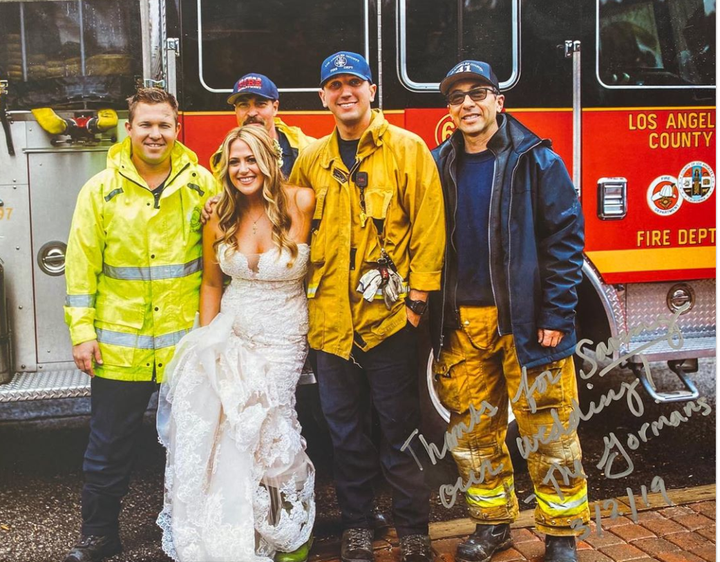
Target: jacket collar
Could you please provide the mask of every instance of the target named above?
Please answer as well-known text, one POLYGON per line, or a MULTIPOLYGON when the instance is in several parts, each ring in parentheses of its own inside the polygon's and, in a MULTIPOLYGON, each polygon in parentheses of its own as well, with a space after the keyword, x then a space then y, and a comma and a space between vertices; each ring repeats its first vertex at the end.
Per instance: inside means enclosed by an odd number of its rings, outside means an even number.
POLYGON ((499 113, 498 118, 499 128, 488 144, 488 148, 497 154, 507 149, 511 149, 518 154, 522 154, 538 144, 542 142, 549 146, 551 144, 549 140, 544 140, 539 137, 510 114, 504 113, 499 113))
MULTIPOLYGON (((109 149, 107 157, 107 167, 111 169, 116 169, 120 173, 132 181, 143 186, 148 186, 139 174, 132 160, 131 155, 132 148, 131 139, 128 137, 121 142, 114 145, 109 149)), ((191 164, 197 164, 198 160, 196 154, 177 140, 171 153, 171 171, 168 177, 168 183, 172 181, 181 171, 191 164)))
POLYGON ((287 137, 289 142, 290 142, 291 146, 297 145, 299 136, 297 130, 297 128, 288 126, 287 124, 282 121, 279 117, 274 117, 274 124, 277 131, 283 133, 287 137))
MULTIPOLYGON (((383 144, 383 137, 389 126, 380 109, 373 109, 369 126, 363 133, 358 144, 357 154, 360 159, 364 159, 383 144)), ((342 161, 339 151, 339 134, 336 126, 334 132, 327 137, 322 151, 321 160, 321 165, 328 170, 332 165, 334 160, 342 161)))
MULTIPOLYGON (((523 153, 540 143, 550 146, 551 142, 547 139, 541 139, 511 115, 507 113, 501 113, 497 116, 499 128, 488 143, 488 148, 497 154, 509 149, 519 154, 523 153)), ((455 130, 451 137, 441 146, 440 153, 441 158, 446 157, 452 149, 457 153, 464 150, 464 140, 461 131, 455 130)))

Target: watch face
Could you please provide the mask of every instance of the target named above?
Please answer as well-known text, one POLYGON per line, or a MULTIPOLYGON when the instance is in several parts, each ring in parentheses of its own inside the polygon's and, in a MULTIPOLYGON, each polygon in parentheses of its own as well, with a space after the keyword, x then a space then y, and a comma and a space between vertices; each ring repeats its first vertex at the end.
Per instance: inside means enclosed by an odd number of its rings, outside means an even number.
POLYGON ((427 306, 426 302, 419 300, 415 300, 407 299, 407 304, 410 309, 417 314, 422 315, 425 311, 427 306))

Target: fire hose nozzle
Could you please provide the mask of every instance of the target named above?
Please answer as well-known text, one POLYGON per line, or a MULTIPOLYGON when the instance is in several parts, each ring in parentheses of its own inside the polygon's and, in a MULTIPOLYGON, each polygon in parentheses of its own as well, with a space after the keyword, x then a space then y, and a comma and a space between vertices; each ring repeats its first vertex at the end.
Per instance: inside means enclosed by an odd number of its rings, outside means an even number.
POLYGON ((45 107, 45 108, 32 109, 31 111, 41 128, 50 134, 55 135, 59 135, 65 133, 69 129, 76 126, 74 122, 58 116, 52 108, 45 107))
POLYGON ((116 112, 111 109, 102 109, 97 111, 97 116, 92 118, 87 122, 86 127, 87 130, 92 133, 101 133, 107 131, 116 127, 118 123, 118 117, 116 112))

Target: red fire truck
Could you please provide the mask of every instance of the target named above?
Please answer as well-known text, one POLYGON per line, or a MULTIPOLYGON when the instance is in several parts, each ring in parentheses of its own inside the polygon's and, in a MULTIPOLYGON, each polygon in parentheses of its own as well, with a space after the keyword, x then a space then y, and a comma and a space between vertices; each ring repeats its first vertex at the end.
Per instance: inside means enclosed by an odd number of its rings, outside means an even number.
POLYGON ((715 0, 235 0, 141 0, 1 1, 0 11, 0 69, 3 130, 0 134, 0 257, 3 269, 0 291, 0 412, 30 418, 52 401, 55 413, 72 413, 71 401, 57 400, 88 394, 88 380, 74 368, 62 310, 64 295, 64 249, 77 194, 84 181, 104 166, 106 148, 124 135, 125 99, 140 84, 158 84, 177 94, 181 106, 182 140, 206 162, 236 118, 225 101, 237 77, 252 71, 267 74, 279 85, 281 118, 316 138, 332 131, 332 116, 322 108, 317 94, 320 62, 330 53, 342 49, 363 53, 370 63, 378 86, 377 102, 391 122, 420 134, 432 149, 453 131, 437 83, 457 61, 470 58, 491 61, 501 82, 508 111, 553 143, 572 174, 586 218, 586 255, 578 316, 579 328, 592 357, 632 367, 654 399, 664 401, 691 399, 698 394, 689 375, 699 358, 715 354, 715 0), (649 361, 667 361, 678 376, 678 389, 658 391, 644 366, 649 361), (66 125, 44 131, 36 118, 46 110, 66 125), (669 315, 676 315, 683 339, 667 337, 669 315), (98 110, 117 109, 118 123, 98 118, 98 110))

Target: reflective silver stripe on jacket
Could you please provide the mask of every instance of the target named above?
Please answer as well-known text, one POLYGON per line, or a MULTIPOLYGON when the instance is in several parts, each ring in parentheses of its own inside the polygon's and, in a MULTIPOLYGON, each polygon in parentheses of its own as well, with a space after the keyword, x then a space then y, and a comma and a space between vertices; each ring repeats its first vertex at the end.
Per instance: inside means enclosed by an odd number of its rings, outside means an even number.
POLYGON ((170 265, 143 267, 117 267, 103 264, 103 272, 105 276, 116 279, 125 280, 137 280, 150 281, 185 277, 202 270, 202 256, 186 263, 178 265, 170 265))
POLYGON ((170 347, 176 345, 189 330, 183 330, 155 337, 151 336, 125 333, 96 328, 97 340, 101 343, 125 347, 140 349, 158 349, 170 347))
POLYGON ((96 294, 91 294, 71 295, 67 294, 65 301, 65 306, 72 307, 86 307, 90 308, 94 307, 95 303, 96 294))

